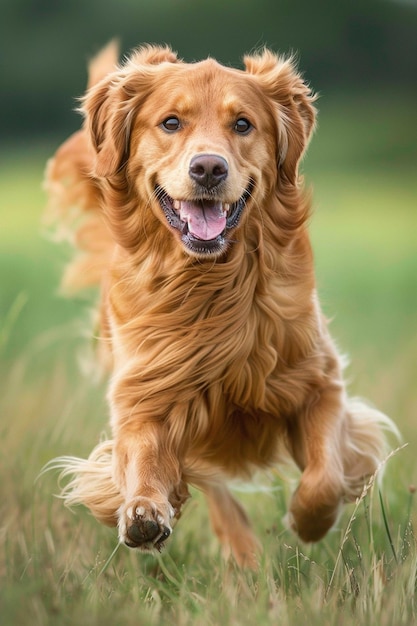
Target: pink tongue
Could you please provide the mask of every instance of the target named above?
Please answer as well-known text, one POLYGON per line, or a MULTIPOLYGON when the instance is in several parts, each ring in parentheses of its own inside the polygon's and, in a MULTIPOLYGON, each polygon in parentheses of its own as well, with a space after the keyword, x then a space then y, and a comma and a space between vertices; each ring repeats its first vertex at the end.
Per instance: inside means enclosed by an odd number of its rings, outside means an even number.
POLYGON ((223 209, 222 203, 209 200, 202 200, 197 202, 182 201, 180 207, 180 217, 182 221, 187 222, 189 232, 194 236, 199 239, 208 241, 214 239, 222 233, 226 226, 226 215, 223 209))

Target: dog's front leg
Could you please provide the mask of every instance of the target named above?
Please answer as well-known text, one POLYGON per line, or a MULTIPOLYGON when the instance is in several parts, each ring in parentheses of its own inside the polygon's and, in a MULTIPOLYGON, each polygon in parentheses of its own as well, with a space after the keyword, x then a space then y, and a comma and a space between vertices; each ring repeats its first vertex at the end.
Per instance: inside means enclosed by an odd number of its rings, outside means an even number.
MULTIPOLYGON (((178 495, 182 484, 178 459, 167 447, 167 435, 165 426, 161 421, 130 424, 129 423, 115 432, 114 477, 123 497, 124 501, 118 512, 119 520, 118 524, 120 541, 131 547, 139 548, 143 550, 160 549, 172 531, 171 523, 173 518, 179 514, 179 507, 182 502, 178 495)), ((183 501, 188 494, 185 487, 183 501)))
POLYGON ((343 424, 345 409, 343 402, 343 389, 339 381, 336 380, 325 388, 317 392, 294 422, 289 435, 289 443, 292 454, 298 465, 303 471, 299 485, 292 498, 289 511, 289 521, 291 526, 304 541, 316 541, 322 538, 336 520, 343 499, 345 488, 342 449, 343 424))

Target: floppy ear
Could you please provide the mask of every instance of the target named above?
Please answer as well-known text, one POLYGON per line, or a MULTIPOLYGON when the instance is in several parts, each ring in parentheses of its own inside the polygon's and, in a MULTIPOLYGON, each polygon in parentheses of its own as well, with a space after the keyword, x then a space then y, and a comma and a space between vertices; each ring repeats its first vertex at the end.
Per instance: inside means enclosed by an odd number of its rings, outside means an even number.
POLYGON ((152 67, 164 62, 176 62, 177 58, 170 48, 148 46, 136 50, 130 59, 125 65, 110 73, 97 84, 88 90, 82 101, 81 111, 85 117, 85 127, 90 137, 91 143, 96 155, 93 174, 98 177, 108 177, 114 175, 124 167, 129 157, 130 136, 133 120, 141 102, 145 98, 154 74, 152 67))
POLYGON ((272 101, 274 105, 278 136, 278 144, 277 163, 279 171, 286 181, 293 185, 297 183, 299 162, 308 144, 315 126, 316 110, 313 104, 316 98, 297 71, 292 58, 280 57, 265 49, 261 54, 245 57, 244 60, 247 72, 255 76, 266 94, 272 101))

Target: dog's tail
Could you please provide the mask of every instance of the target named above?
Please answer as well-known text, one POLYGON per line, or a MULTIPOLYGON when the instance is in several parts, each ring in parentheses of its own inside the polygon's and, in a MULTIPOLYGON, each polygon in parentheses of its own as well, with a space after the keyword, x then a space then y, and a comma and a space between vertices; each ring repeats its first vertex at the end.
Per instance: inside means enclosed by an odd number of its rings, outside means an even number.
MULTIPOLYGON (((54 240, 68 240, 78 252, 66 269, 62 281, 62 286, 65 291, 71 291, 99 283, 103 275, 113 243, 101 216, 101 192, 96 180, 91 175, 93 156, 86 132, 82 128, 64 142, 47 164, 44 186, 48 195, 48 202, 45 214, 45 225, 53 228, 54 240)), ((89 63, 88 88, 92 87, 114 69, 118 59, 118 46, 113 40, 89 63)))
POLYGON ((42 471, 41 475, 50 470, 60 470, 59 481, 61 488, 59 496, 69 508, 78 505, 85 505, 99 522, 109 526, 117 526, 118 520, 118 511, 123 502, 122 496, 114 482, 112 472, 113 463, 112 456, 114 442, 110 440, 102 440, 93 450, 88 459, 66 456, 56 458, 49 462, 42 471))
POLYGON ((381 478, 386 461, 392 456, 391 447, 388 443, 388 438, 393 437, 397 442, 401 442, 401 434, 392 420, 360 399, 349 399, 342 445, 346 485, 345 486, 345 500, 353 501, 360 496, 368 480, 376 477, 381 478))

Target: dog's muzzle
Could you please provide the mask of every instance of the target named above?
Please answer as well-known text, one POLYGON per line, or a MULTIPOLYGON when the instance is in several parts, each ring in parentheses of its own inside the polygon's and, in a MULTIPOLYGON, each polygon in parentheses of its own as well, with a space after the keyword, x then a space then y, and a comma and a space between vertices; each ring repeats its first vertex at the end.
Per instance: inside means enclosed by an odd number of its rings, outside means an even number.
POLYGON ((253 190, 253 184, 251 183, 240 198, 235 203, 225 203, 219 200, 204 198, 184 201, 172 199, 162 187, 157 186, 155 191, 156 195, 170 227, 180 232, 182 242, 189 251, 198 255, 210 255, 223 253, 227 245, 229 232, 236 228, 239 224, 248 200, 253 190))

